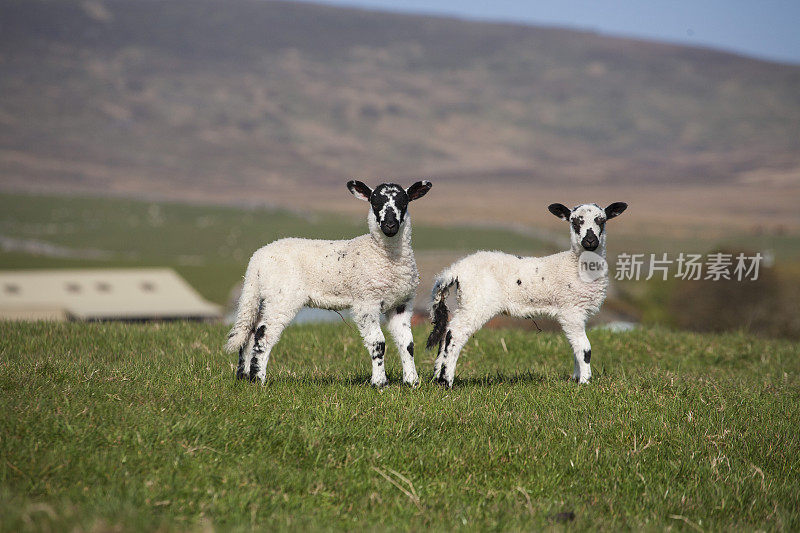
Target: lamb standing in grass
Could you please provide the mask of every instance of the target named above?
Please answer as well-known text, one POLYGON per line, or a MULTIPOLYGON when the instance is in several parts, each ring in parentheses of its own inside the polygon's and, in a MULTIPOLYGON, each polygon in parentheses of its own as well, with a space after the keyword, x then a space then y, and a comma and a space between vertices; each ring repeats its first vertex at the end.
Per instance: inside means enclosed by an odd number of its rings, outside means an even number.
POLYGON ((236 378, 264 382, 270 351, 278 341, 281 333, 303 306, 334 310, 350 309, 372 359, 372 384, 381 388, 387 384, 384 364, 385 342, 380 325, 380 314, 386 313, 388 328, 398 346, 403 368, 403 382, 415 386, 419 383, 413 357, 414 348, 410 324, 414 299, 419 277, 411 244, 411 221, 407 211, 408 203, 425 195, 433 185, 427 181, 416 182, 406 190, 395 184, 382 184, 373 191, 361 181, 351 181, 346 185, 353 195, 372 204, 368 216, 369 234, 349 240, 333 241, 292 238, 278 240, 256 251, 247 267, 234 325, 229 335, 225 350, 240 353, 236 378))
POLYGON ((439 346, 434 372, 434 380, 448 387, 452 386, 459 353, 471 335, 494 316, 501 313, 522 318, 545 316, 555 318, 563 329, 574 353, 574 379, 580 383, 587 383, 591 376, 591 347, 585 332, 585 325, 588 319, 598 312, 605 298, 608 284, 607 270, 591 272, 587 268, 605 267, 606 222, 622 213, 628 206, 618 201, 603 210, 595 204, 581 205, 572 210, 561 204, 549 205, 550 213, 570 222, 571 250, 541 258, 523 257, 497 252, 481 251, 459 260, 436 277, 432 293, 431 317, 434 327, 427 341, 427 347, 439 346), (447 293, 454 284, 457 290, 458 306, 448 326, 447 293))

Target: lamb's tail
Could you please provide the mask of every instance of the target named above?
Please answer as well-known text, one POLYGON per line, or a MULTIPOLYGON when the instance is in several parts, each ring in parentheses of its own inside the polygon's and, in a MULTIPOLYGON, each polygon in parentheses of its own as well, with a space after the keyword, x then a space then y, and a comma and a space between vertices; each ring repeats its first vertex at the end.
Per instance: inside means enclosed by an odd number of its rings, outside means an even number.
POLYGON ((257 268, 252 263, 248 265, 243 283, 242 289, 237 308, 236 317, 234 324, 230 332, 225 346, 225 350, 232 353, 237 352, 247 343, 249 335, 253 329, 257 320, 260 311, 259 284, 257 268))
POLYGON ((431 321, 434 327, 429 336, 426 343, 426 348, 431 349, 435 346, 439 345, 444 337, 447 327, 449 316, 446 300, 449 290, 453 285, 458 283, 458 279, 452 273, 449 269, 446 269, 435 278, 432 293, 432 299, 430 311, 430 315, 431 321))

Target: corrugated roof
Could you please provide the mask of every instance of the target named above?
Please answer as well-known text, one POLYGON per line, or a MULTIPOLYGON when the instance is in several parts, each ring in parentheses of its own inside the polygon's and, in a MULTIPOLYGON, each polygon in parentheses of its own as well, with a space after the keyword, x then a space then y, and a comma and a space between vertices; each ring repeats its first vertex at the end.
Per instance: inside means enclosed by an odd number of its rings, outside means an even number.
POLYGON ((27 271, 0 271, 0 318, 13 319, 37 319, 41 318, 58 319, 62 316, 80 320, 201 318, 206 319, 220 318, 221 313, 219 307, 203 299, 187 282, 170 268, 138 268, 132 269, 31 270, 27 271))

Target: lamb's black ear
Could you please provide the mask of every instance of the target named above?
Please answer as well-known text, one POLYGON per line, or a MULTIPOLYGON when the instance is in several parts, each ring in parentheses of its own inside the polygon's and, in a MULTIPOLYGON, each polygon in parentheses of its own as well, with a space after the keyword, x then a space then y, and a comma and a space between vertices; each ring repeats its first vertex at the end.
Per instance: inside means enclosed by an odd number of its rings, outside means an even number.
POLYGON ((426 180, 422 180, 415 183, 410 186, 406 191, 410 201, 418 199, 425 195, 432 187, 432 183, 426 180))
POLYGON ((352 194, 357 198, 361 199, 368 202, 372 193, 372 189, 361 181, 352 180, 347 183, 347 187, 352 194))
POLYGON ((623 202, 614 202, 605 208, 606 219, 609 220, 623 213, 627 208, 627 204, 623 202))
POLYGON ((571 214, 571 210, 562 204, 558 203, 554 203, 550 205, 549 204, 548 208, 551 213, 563 220, 569 220, 571 214))

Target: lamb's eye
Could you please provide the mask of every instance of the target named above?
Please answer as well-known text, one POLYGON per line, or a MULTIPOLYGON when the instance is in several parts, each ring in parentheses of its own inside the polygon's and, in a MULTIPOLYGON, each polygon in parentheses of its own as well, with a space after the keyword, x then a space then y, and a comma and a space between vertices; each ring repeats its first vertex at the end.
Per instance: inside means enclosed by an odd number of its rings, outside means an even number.
POLYGON ((606 219, 600 217, 596 217, 598 218, 595 218, 595 223, 599 226, 601 234, 604 229, 604 225, 606 221, 606 219))
POLYGON ((578 233, 580 232, 581 224, 579 220, 578 219, 574 219, 571 221, 572 225, 572 226, 575 232, 578 233))

